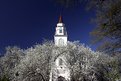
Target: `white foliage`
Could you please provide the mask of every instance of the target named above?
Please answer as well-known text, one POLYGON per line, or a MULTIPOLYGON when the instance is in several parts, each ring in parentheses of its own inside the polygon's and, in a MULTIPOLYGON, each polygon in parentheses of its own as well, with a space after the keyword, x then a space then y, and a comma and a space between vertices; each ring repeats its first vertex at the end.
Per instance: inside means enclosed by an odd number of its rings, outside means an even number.
POLYGON ((68 45, 64 47, 59 47, 55 46, 52 42, 46 42, 41 45, 42 44, 38 44, 30 48, 29 48, 23 52, 22 50, 12 49, 9 52, 8 50, 6 54, 4 57, 0 58, 0 64, 2 67, 0 65, 0 72, 2 71, 1 69, 4 69, 4 74, 9 73, 10 76, 11 74, 10 79, 13 81, 49 81, 50 78, 52 78, 56 77, 57 73, 57 70, 54 64, 57 58, 64 56, 64 60, 65 62, 66 68, 68 68, 70 72, 70 76, 71 80, 77 80, 79 81, 84 80, 85 76, 86 77, 88 81, 95 80, 96 81, 96 77, 95 74, 97 73, 98 69, 96 65, 97 64, 106 64, 109 60, 113 60, 112 58, 107 55, 103 54, 104 53, 96 52, 92 51, 89 47, 76 41, 77 42, 68 42, 68 45), (8 65, 12 63, 14 64, 14 66, 8 65), (22 53, 25 53, 24 57, 23 55, 22 57, 22 53), (51 76, 53 72, 53 77, 50 77, 50 74, 51 76), (52 68, 55 67, 54 69, 52 68))
POLYGON ((7 47, 6 49, 6 53, 3 55, 5 56, 0 58, 1 59, 0 62, 0 70, 2 71, 0 76, 3 77, 4 75, 10 79, 11 81, 13 74, 14 69, 13 71, 14 67, 15 67, 19 64, 20 60, 24 57, 24 53, 23 50, 22 50, 19 48, 15 46, 13 47, 7 47))

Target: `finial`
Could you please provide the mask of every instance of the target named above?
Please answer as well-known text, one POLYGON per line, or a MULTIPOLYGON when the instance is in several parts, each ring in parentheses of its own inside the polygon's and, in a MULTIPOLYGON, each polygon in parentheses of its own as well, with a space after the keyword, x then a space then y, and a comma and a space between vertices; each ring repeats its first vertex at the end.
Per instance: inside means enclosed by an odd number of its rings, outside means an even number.
POLYGON ((59 19, 59 23, 62 23, 62 16, 60 15, 59 19))

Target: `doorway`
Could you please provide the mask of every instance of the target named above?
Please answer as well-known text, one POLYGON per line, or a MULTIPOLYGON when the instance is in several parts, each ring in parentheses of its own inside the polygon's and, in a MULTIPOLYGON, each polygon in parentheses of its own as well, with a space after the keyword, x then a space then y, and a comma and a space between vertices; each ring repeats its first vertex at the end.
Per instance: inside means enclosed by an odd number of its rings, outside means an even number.
POLYGON ((65 81, 67 80, 63 77, 61 76, 59 76, 57 81, 65 81))

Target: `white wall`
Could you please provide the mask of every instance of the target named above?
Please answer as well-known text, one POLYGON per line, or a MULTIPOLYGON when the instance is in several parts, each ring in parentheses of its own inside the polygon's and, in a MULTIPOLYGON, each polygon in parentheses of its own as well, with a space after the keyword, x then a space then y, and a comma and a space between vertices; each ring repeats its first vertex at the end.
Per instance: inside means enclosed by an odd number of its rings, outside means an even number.
POLYGON ((54 36, 54 41, 56 46, 66 46, 67 44, 67 36, 61 36, 63 37, 59 36, 54 36), (59 39, 63 39, 64 43, 64 45, 59 45, 59 39))

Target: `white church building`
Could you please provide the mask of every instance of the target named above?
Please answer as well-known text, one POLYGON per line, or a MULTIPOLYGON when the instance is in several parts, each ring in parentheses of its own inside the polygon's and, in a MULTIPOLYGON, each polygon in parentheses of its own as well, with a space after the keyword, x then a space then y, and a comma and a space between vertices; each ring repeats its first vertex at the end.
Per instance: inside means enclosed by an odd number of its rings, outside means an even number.
MULTIPOLYGON (((61 56, 57 57, 53 63, 51 68, 50 79, 49 81, 70 81, 70 72, 68 66, 67 68, 66 57, 63 55, 59 55, 61 56)), ((55 30, 54 40, 55 46, 59 47, 63 47, 67 46, 67 40, 68 42, 67 38, 68 40, 67 32, 65 26, 66 25, 62 22, 62 18, 60 15, 59 22, 57 23, 56 32, 55 30)), ((54 50, 54 53, 57 53, 59 51, 54 50)))

